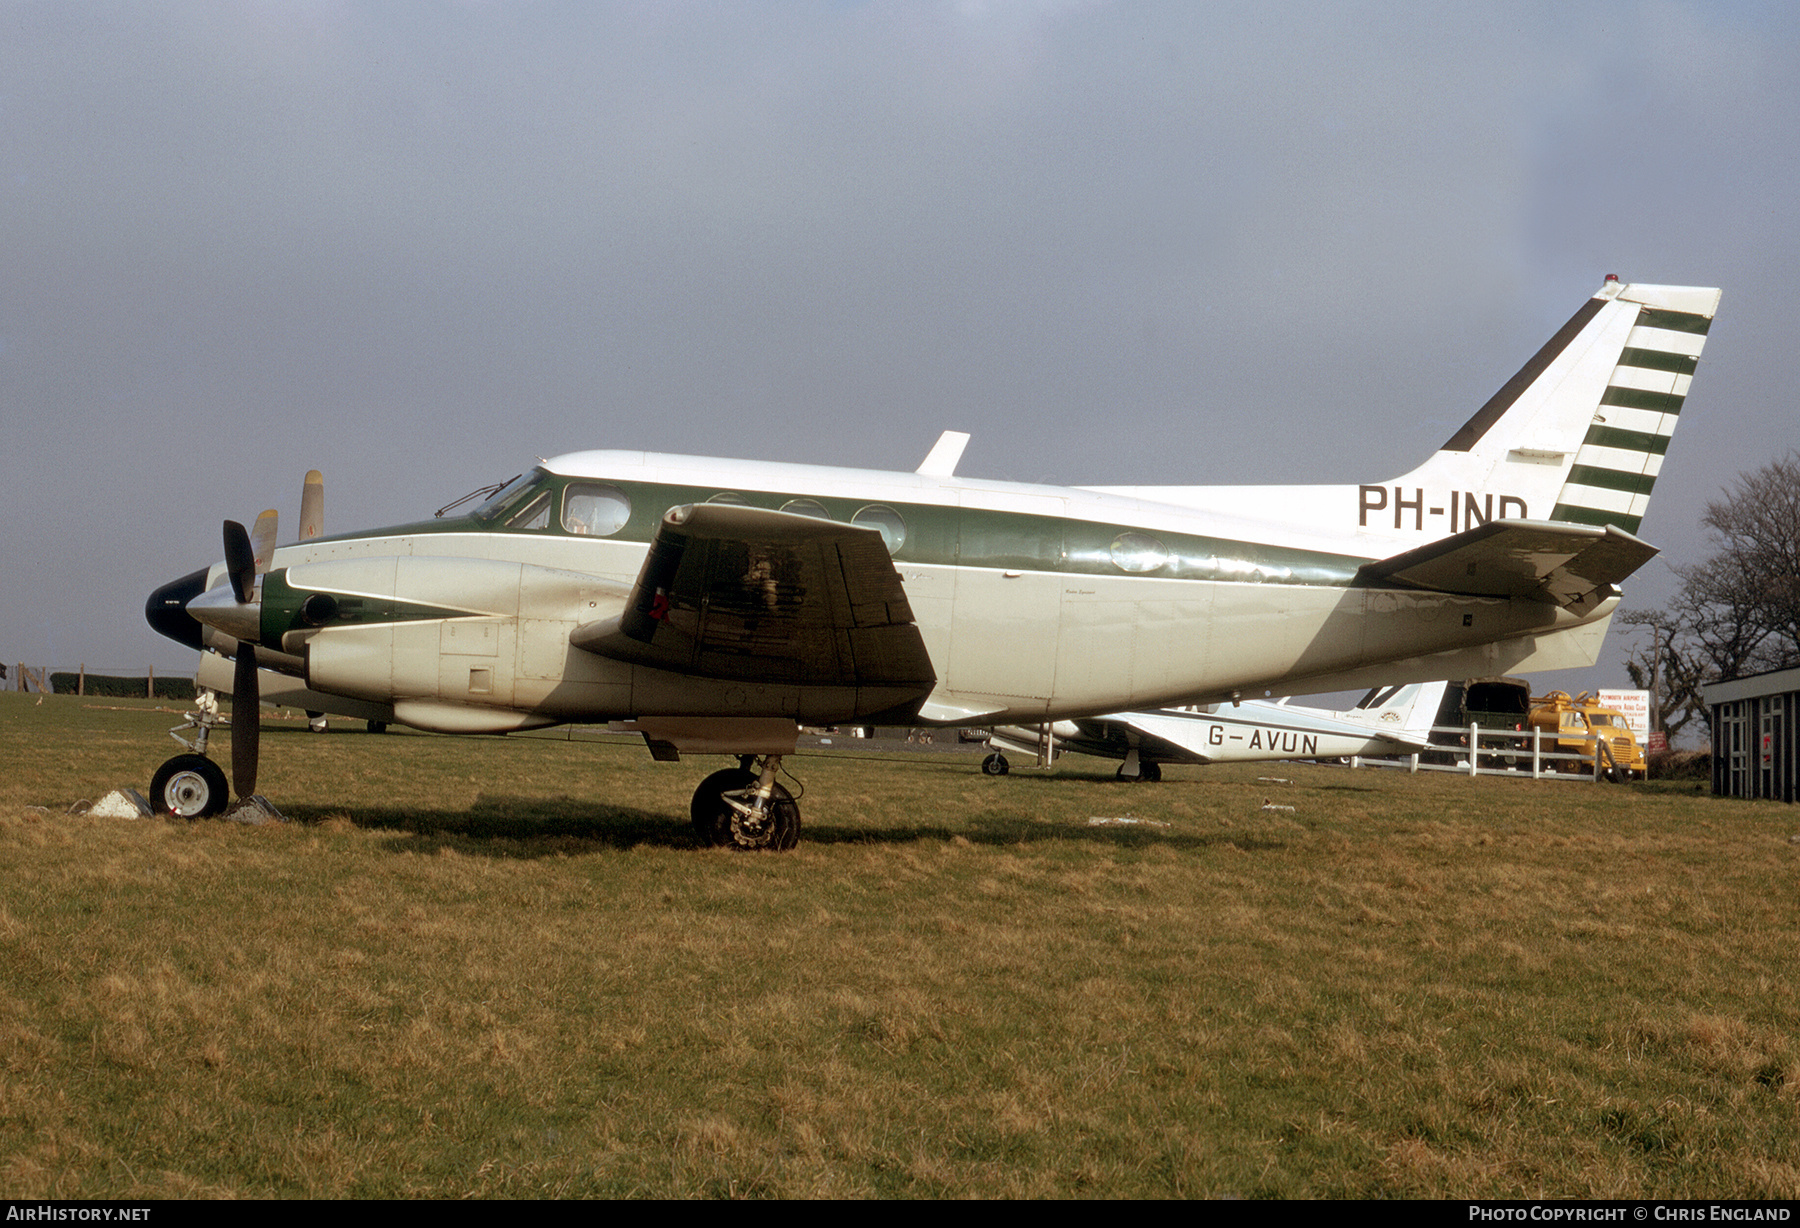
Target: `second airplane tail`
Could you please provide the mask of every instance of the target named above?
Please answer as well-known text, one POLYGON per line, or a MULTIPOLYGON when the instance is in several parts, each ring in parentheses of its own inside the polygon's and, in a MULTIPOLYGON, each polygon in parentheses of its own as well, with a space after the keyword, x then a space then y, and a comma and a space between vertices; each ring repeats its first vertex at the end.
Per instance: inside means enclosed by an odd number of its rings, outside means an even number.
POLYGON ((1367 725, 1384 736, 1408 744, 1423 746, 1429 742, 1429 734, 1448 684, 1444 681, 1372 689, 1351 711, 1340 714, 1346 719, 1367 725))

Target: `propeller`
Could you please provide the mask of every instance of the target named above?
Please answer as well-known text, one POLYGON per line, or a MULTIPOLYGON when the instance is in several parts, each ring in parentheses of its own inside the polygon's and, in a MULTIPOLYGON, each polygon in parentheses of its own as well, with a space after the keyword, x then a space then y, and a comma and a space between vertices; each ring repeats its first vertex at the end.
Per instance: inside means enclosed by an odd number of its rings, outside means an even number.
POLYGON ((260 732, 260 704, 258 670, 254 645, 240 641, 235 661, 233 692, 231 755, 233 788, 239 798, 249 798, 256 790, 260 732))
POLYGON ((317 537, 323 532, 323 478, 321 472, 315 469, 307 472, 303 483, 298 540, 304 542, 317 537))
MULTIPOLYGON (((278 513, 271 509, 258 516, 254 534, 238 521, 224 521, 223 540, 228 587, 199 592, 185 602, 185 610, 194 620, 236 640, 232 698, 232 783, 237 796, 244 799, 255 793, 260 741, 260 688, 256 645, 260 639, 261 609, 256 580, 269 569, 277 539, 278 513)), ((307 473, 303 489, 300 525, 301 540, 317 537, 322 531, 323 478, 317 469, 307 473)))
MULTIPOLYGON (((240 636, 236 650, 232 700, 232 773, 234 790, 239 798, 247 798, 255 792, 260 734, 260 699, 255 646, 251 637, 240 636)), ((248 533, 242 523, 226 520, 223 527, 225 558, 232 592, 239 606, 253 605, 257 558, 248 533)), ((266 511, 257 523, 269 522, 272 537, 275 513, 266 511)))
POLYGON ((259 575, 267 571, 276 546, 279 526, 279 515, 276 509, 267 509, 258 515, 250 532, 250 537, 255 563, 255 573, 259 575))
POLYGON ((240 522, 226 520, 223 527, 223 540, 227 573, 235 600, 239 604, 246 604, 253 600, 256 571, 256 557, 248 532, 240 522))

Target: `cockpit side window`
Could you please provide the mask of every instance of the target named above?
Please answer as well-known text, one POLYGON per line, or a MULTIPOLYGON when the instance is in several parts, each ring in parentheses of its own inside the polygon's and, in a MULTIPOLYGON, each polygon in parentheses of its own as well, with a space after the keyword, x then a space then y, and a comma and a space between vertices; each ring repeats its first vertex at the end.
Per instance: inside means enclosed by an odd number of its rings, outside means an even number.
POLYGON ((506 517, 505 523, 508 528, 526 530, 542 530, 549 524, 552 501, 552 493, 546 490, 538 492, 535 497, 524 502, 523 506, 506 517))

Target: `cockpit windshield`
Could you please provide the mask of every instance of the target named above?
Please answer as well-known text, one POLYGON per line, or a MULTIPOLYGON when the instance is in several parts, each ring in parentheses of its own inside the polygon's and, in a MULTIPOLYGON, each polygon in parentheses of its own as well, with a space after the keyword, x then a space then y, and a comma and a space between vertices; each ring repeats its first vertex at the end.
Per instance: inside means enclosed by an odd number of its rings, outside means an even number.
POLYGON ((509 513, 519 509, 521 503, 528 500, 533 490, 537 488, 546 475, 540 468, 519 475, 509 482, 472 513, 475 519, 486 521, 509 519, 509 513))
POLYGON ((471 514, 474 519, 498 528, 527 531, 559 530, 570 535, 608 537, 618 534, 631 519, 631 500, 624 490, 608 483, 577 481, 569 482, 540 468, 514 478, 471 514))

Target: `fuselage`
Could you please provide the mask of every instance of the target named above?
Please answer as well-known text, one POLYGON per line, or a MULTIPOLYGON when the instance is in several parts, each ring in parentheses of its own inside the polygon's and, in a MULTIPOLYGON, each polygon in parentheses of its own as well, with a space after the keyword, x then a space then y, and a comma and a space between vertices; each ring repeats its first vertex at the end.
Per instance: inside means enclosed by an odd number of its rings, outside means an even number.
POLYGON ((812 724, 868 717, 846 696, 677 675, 584 652, 569 643, 575 628, 618 612, 668 509, 721 501, 869 526, 884 536, 937 678, 912 718, 944 724, 1031 721, 1262 694, 1445 677, 1442 653, 1477 649, 1480 669, 1515 668, 1564 630, 1605 620, 1613 602, 1581 618, 1551 605, 1374 586, 1358 580, 1361 564, 1432 536, 1357 525, 1359 488, 1309 488, 1312 506, 1342 507, 1327 524, 1283 522, 1279 508, 1248 501, 1239 516, 1109 492, 910 474, 627 452, 581 452, 544 462, 471 514, 280 547, 262 587, 261 644, 301 664, 314 691, 395 706, 397 717, 433 728, 493 730, 646 714, 781 716, 812 724), (309 617, 303 605, 321 592, 332 595, 332 618, 309 617))

